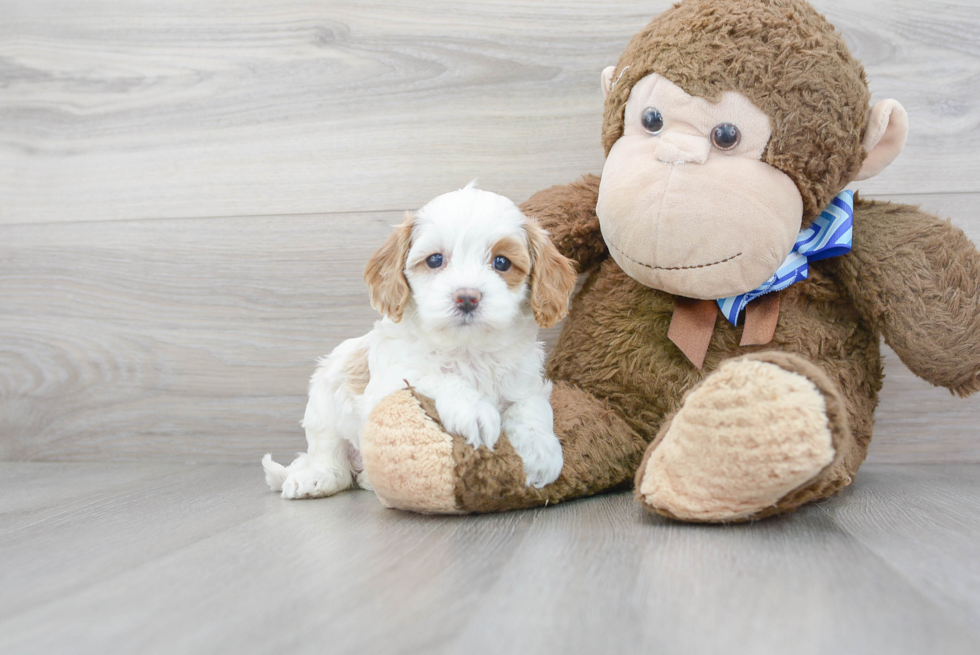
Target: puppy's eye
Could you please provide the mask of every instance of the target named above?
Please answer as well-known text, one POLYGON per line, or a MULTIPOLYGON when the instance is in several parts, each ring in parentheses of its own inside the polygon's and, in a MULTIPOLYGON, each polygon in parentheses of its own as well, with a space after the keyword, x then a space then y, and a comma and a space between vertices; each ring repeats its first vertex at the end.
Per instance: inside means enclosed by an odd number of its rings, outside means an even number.
POLYGON ((432 269, 437 269, 443 265, 443 255, 437 253, 431 255, 425 260, 428 267, 432 269))
POLYGON ((510 269, 512 265, 510 260, 503 256, 496 256, 493 261, 493 268, 498 271, 504 272, 510 269))
POLYGON ((642 126, 650 135, 657 135, 664 129, 664 120, 660 111, 652 107, 647 107, 643 112, 641 119, 642 126))

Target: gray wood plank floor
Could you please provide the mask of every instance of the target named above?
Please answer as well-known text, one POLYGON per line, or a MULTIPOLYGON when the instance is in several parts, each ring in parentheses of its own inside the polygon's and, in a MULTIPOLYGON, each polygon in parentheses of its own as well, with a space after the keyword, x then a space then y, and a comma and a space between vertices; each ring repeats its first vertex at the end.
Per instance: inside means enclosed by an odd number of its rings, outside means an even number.
POLYGON ((679 524, 643 514, 627 494, 609 495, 537 510, 473 517, 430 517, 384 509, 370 492, 356 491, 317 501, 284 501, 265 488, 258 465, 0 463, 0 652, 9 653, 554 653, 668 652, 679 653, 977 653, 980 649, 980 465, 867 465, 849 492, 784 518, 728 528, 679 524))

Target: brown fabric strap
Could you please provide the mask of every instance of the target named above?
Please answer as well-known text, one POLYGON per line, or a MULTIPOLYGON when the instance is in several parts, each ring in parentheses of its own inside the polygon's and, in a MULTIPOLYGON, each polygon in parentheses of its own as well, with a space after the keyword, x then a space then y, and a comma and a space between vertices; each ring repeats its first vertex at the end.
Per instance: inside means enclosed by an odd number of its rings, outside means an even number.
POLYGON ((702 368, 705 356, 713 333, 718 312, 717 302, 713 300, 699 300, 676 296, 675 305, 668 333, 669 340, 674 343, 699 370, 702 368))
POLYGON ((745 311, 745 322, 740 346, 759 345, 766 345, 772 340, 778 320, 780 305, 780 292, 773 292, 762 296, 754 300, 747 305, 745 311))

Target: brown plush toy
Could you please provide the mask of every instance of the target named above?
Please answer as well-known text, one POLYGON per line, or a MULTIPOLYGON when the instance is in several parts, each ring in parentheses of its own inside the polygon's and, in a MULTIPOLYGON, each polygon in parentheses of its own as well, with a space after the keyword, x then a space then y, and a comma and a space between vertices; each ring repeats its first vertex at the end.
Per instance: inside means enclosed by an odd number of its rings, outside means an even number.
POLYGON ((522 206, 548 229, 558 249, 591 275, 577 296, 549 362, 556 432, 563 443, 565 466, 558 481, 540 490, 525 486, 521 463, 503 435, 495 451, 475 450, 442 430, 430 402, 405 389, 378 405, 362 436, 364 466, 379 498, 388 506, 433 513, 491 512, 557 502, 635 483, 636 498, 648 510, 687 521, 733 522, 762 518, 826 497, 850 484, 867 452, 882 374, 878 339, 882 336, 914 373, 963 397, 980 389, 980 253, 959 229, 913 207, 851 199, 844 186, 879 173, 900 153, 907 133, 906 113, 894 100, 872 106, 863 70, 830 24, 802 0, 686 0, 657 17, 631 41, 616 66, 602 72, 605 108, 602 138, 608 157, 601 176, 539 192, 522 206))

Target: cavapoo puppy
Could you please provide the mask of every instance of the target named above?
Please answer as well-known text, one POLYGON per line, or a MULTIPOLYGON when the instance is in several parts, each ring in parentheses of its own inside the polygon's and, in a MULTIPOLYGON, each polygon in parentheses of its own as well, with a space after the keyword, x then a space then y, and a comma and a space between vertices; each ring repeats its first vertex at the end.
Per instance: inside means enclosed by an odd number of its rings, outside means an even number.
POLYGON ((373 307, 385 316, 366 335, 343 342, 321 362, 312 377, 304 420, 308 449, 286 468, 267 455, 262 460, 268 484, 285 498, 326 497, 355 484, 369 488, 360 467, 359 445, 362 428, 371 411, 381 399, 409 384, 433 400, 445 430, 463 437, 472 446, 494 448, 502 428, 524 463, 528 484, 539 488, 557 479, 563 464, 561 446, 554 432, 550 396, 552 384, 543 377, 544 345, 537 341, 538 326, 551 327, 564 317, 576 279, 573 263, 559 254, 544 231, 507 198, 470 186, 435 198, 414 215, 409 214, 370 260, 365 272, 373 307))

